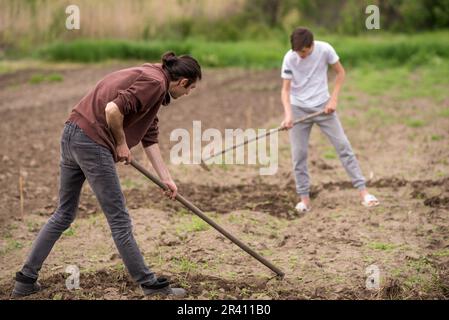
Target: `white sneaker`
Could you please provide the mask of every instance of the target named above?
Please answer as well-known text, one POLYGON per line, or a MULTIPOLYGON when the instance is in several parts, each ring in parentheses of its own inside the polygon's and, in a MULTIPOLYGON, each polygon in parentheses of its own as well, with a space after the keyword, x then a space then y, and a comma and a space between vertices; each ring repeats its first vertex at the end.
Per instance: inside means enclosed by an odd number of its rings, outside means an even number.
POLYGON ((380 203, 378 199, 373 195, 372 194, 368 194, 364 196, 362 203, 362 205, 368 208, 378 206, 380 203))
POLYGON ((308 212, 311 210, 311 207, 309 207, 302 201, 298 203, 295 207, 295 208, 299 213, 303 213, 308 212))

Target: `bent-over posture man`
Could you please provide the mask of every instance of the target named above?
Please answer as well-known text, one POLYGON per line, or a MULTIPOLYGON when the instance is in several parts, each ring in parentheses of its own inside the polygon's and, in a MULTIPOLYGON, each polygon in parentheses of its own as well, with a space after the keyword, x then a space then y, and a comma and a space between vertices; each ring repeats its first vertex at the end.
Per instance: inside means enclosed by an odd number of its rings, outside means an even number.
POLYGON ((296 28, 291 35, 291 48, 284 57, 281 75, 283 81, 281 97, 285 115, 282 126, 290 129, 290 138, 294 172, 296 184, 296 190, 301 200, 296 206, 296 210, 300 212, 310 211, 311 207, 309 194, 310 186, 307 164, 308 143, 312 125, 316 123, 334 146, 346 171, 351 178, 354 187, 358 189, 364 206, 371 207, 380 204, 374 195, 369 194, 366 188, 366 182, 350 144, 345 134, 336 112, 339 94, 345 78, 345 71, 336 52, 330 44, 320 41, 314 41, 314 37, 311 31, 305 28, 296 28), (329 94, 327 76, 328 64, 336 73, 336 84, 331 96, 329 94), (293 126, 293 120, 321 110, 326 110, 324 114, 293 126))
POLYGON ((54 245, 61 235, 74 221, 78 207, 81 189, 86 179, 94 192, 108 221, 115 244, 131 277, 138 283, 146 295, 157 294, 170 294, 181 297, 185 295, 185 290, 180 288, 171 288, 167 279, 156 277, 146 264, 132 233, 132 223, 125 204, 125 200, 115 166, 116 162, 130 163, 131 159, 130 148, 141 142, 156 172, 169 189, 168 195, 172 198, 176 197, 177 187, 162 159, 158 145, 158 120, 157 113, 161 105, 168 105, 171 98, 176 99, 188 94, 202 77, 200 65, 195 59, 187 55, 178 57, 171 51, 162 56, 162 64, 147 64, 114 72, 103 78, 74 108, 65 124, 61 140, 59 203, 57 209, 40 231, 34 242, 30 253, 21 271, 17 272, 13 296, 24 296, 40 291, 40 286, 37 280, 39 271, 54 245))

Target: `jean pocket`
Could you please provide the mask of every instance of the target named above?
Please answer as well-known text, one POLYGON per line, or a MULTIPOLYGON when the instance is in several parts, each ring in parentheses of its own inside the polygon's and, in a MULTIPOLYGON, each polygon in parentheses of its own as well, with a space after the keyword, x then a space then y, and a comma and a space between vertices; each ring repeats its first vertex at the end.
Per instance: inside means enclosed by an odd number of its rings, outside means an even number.
POLYGON ((84 146, 79 144, 74 144, 72 147, 76 154, 81 167, 90 168, 95 168, 102 165, 101 164, 100 151, 98 145, 97 146, 93 145, 88 145, 84 146))
POLYGON ((77 132, 72 138, 69 143, 69 147, 73 155, 77 160, 78 163, 82 166, 92 167, 96 167, 100 165, 100 154, 99 145, 91 140, 86 136, 82 132, 81 134, 77 132))
POLYGON ((114 168, 115 166, 115 162, 113 156, 111 152, 108 148, 101 145, 99 145, 99 151, 100 161, 102 166, 114 168))

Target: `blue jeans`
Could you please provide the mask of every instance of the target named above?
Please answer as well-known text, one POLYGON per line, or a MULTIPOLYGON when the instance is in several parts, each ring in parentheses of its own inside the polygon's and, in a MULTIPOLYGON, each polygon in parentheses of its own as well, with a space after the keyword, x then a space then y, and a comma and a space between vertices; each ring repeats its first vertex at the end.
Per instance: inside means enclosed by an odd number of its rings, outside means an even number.
POLYGON ((24 275, 33 278, 37 278, 42 265, 56 242, 64 231, 68 228, 75 219, 82 187, 86 178, 97 198, 106 217, 111 230, 114 241, 128 271, 134 280, 140 284, 152 284, 157 281, 155 276, 146 265, 132 233, 132 223, 125 205, 125 199, 122 193, 112 154, 107 148, 98 144, 92 140, 76 125, 72 123, 66 123, 63 131, 61 143, 59 204, 57 209, 40 231, 25 264, 21 270, 24 275))

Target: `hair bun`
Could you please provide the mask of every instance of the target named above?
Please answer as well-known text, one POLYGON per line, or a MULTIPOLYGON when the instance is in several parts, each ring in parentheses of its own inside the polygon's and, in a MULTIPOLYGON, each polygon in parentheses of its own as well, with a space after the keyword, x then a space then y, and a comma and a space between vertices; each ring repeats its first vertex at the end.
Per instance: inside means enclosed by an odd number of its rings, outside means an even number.
POLYGON ((162 57, 162 62, 163 66, 165 66, 170 67, 174 65, 178 59, 174 52, 169 51, 171 52, 166 52, 162 57))

